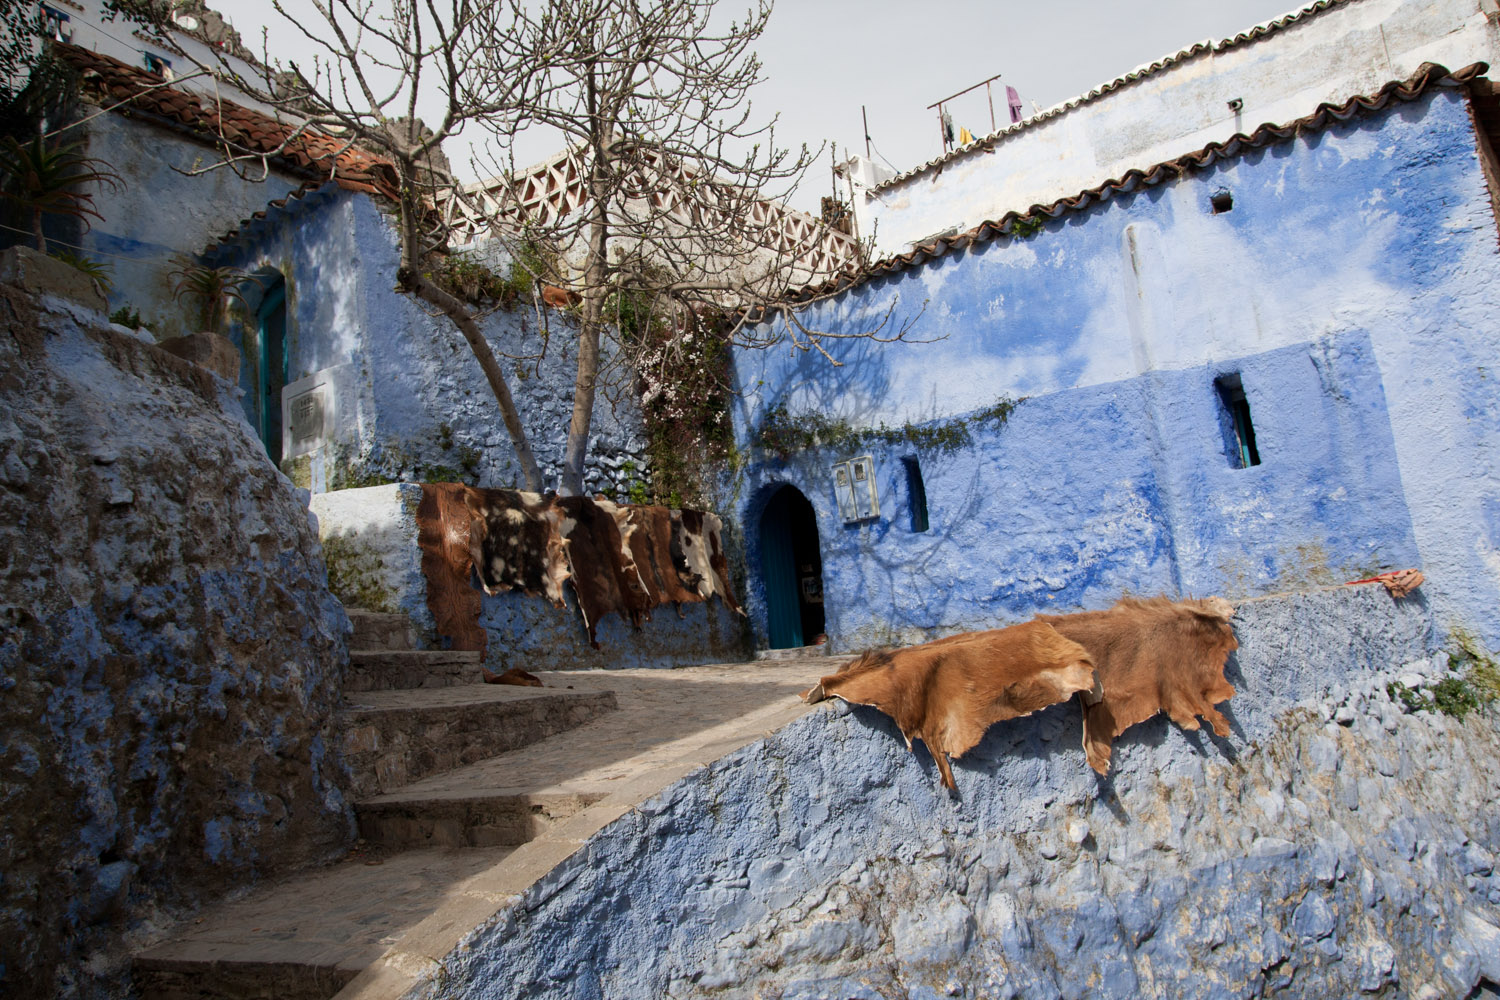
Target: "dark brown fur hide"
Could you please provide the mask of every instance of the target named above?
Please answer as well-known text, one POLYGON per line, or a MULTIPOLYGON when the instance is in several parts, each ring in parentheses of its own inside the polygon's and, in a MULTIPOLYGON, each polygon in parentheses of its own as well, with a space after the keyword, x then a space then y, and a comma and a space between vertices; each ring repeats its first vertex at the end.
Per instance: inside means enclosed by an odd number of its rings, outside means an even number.
POLYGON ((470 585, 472 562, 470 550, 470 511, 465 498, 466 487, 460 484, 424 484, 416 516, 422 571, 427 583, 427 605, 433 615, 438 633, 451 637, 452 649, 487 651, 487 633, 478 623, 481 607, 481 593, 470 585))

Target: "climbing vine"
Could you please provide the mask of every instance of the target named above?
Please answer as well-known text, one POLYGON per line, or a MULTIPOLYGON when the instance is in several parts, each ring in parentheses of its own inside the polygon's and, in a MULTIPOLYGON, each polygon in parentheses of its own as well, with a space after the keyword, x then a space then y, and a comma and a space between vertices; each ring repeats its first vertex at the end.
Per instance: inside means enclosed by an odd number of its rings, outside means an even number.
POLYGON ((894 428, 883 423, 875 427, 858 428, 843 420, 834 420, 820 413, 790 414, 783 404, 768 409, 755 438, 756 447, 785 461, 795 453, 816 449, 844 452, 860 450, 871 445, 895 446, 906 445, 924 452, 950 454, 972 446, 974 431, 1002 428, 1020 401, 1003 397, 991 405, 962 417, 924 423, 908 423, 894 428))
POLYGON ((632 481, 627 488, 630 500, 673 506, 710 506, 712 480, 733 453, 733 437, 729 413, 730 387, 730 350, 722 333, 724 317, 673 310, 644 292, 623 287, 606 302, 605 317, 617 331, 624 353, 636 375, 635 386, 646 431, 649 477, 632 481))

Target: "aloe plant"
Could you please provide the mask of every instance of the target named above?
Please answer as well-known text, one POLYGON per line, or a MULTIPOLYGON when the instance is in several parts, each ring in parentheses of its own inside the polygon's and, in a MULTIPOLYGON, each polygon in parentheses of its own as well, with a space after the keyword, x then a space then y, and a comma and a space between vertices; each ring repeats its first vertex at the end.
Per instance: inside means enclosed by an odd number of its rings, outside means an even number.
POLYGON ((37 250, 46 254, 47 248, 42 223, 46 214, 68 215, 80 220, 86 228, 92 228, 87 216, 103 220, 94 203, 94 194, 87 189, 91 185, 106 185, 115 190, 124 182, 102 161, 86 156, 81 143, 62 144, 48 147, 39 136, 24 145, 13 137, 7 136, 0 140, 0 197, 29 213, 37 250))
POLYGON ((248 307, 239 286, 247 279, 243 272, 227 266, 215 267, 180 257, 173 260, 179 266, 170 273, 174 280, 173 293, 176 300, 180 302, 187 300, 197 304, 204 331, 220 332, 230 303, 235 302, 248 307))

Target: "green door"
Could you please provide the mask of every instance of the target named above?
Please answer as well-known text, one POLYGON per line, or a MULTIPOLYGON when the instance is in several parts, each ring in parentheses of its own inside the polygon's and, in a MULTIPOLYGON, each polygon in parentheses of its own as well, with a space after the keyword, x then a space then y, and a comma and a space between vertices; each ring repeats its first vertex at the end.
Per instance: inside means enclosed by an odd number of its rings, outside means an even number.
POLYGON ((792 531, 787 515, 786 489, 773 498, 762 515, 760 537, 762 573, 767 603, 769 644, 773 649, 802 647, 805 643, 803 639, 792 531))
POLYGON ((286 349, 286 299, 284 282, 278 280, 264 295, 257 311, 259 348, 258 381, 258 431, 269 456, 279 466, 282 455, 282 391, 289 380, 289 361, 286 349))

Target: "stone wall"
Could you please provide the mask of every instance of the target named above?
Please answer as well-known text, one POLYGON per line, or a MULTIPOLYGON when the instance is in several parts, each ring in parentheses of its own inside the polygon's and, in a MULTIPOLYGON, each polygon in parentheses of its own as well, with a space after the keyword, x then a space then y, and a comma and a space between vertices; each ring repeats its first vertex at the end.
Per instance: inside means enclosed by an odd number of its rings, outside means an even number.
MULTIPOLYGON (((202 369, 109 328, 99 313, 75 303, 0 285, 0 618, 0 992, 7 996, 99 996, 121 983, 123 949, 178 911, 254 879, 324 858, 353 835, 347 773, 334 758, 331 728, 344 663, 347 617, 329 592, 317 537, 302 500, 268 460, 238 411, 233 388, 202 369)), ((30 261, 27 288, 47 287, 47 270, 64 264, 30 261)))
POLYGON ((1404 708, 1385 694, 1391 680, 1418 686, 1453 673, 1420 597, 1396 603, 1377 585, 1261 599, 1243 604, 1233 622, 1242 645, 1226 672, 1239 691, 1227 706, 1234 734, 1224 741, 1153 719, 1115 742, 1115 773, 1101 780, 1084 763, 1078 708, 1071 703, 998 726, 954 768, 959 795, 946 794, 925 748, 908 753, 893 723, 873 710, 827 707, 687 778, 605 829, 445 959, 441 997, 678 998, 721 996, 884 998, 1348 997, 1362 994, 1463 999, 1483 978, 1500 983, 1500 810, 1500 717, 1493 708, 1462 720, 1404 708))

